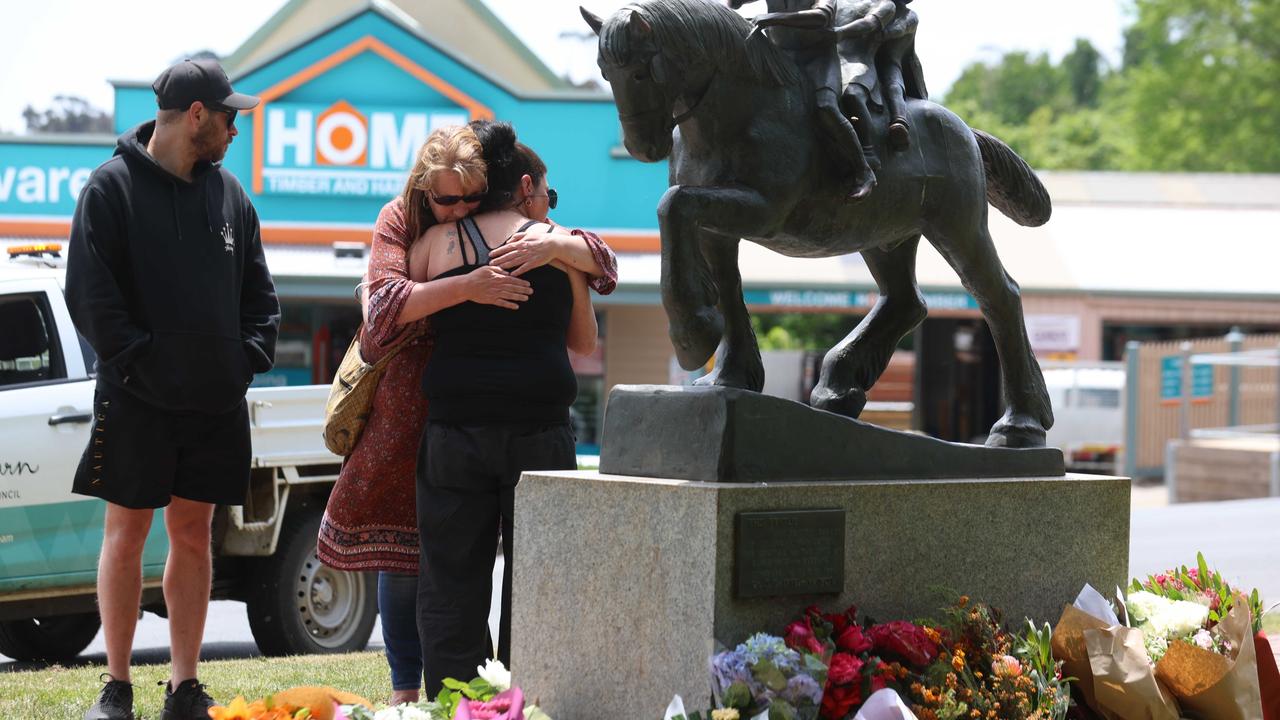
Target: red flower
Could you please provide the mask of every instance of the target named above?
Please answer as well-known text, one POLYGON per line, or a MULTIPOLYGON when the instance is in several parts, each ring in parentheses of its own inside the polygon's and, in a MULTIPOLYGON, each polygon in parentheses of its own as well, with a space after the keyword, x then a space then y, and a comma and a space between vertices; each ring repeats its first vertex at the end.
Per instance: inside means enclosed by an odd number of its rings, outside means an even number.
POLYGON ((831 660, 828 671, 828 686, 842 686, 854 684, 860 685, 860 675, 863 665, 863 661, 852 655, 845 653, 836 653, 831 660))
POLYGON ((855 654, 860 654, 869 650, 873 647, 873 643, 864 633, 861 627, 855 624, 849 624, 842 630, 838 632, 835 638, 835 643, 838 649, 855 654))
POLYGON ((796 621, 787 626, 784 636, 784 641, 787 647, 800 652, 808 652, 819 656, 823 655, 824 647, 814 634, 807 616, 805 619, 796 621))
POLYGON ((834 687, 828 684, 824 692, 820 710, 820 717, 826 720, 842 720, 851 714, 854 709, 862 702, 861 690, 860 686, 846 686, 834 687))
POLYGON ((871 627, 868 632, 871 640, 877 650, 897 657, 917 669, 922 669, 929 664, 937 657, 938 649, 921 628, 909 622, 903 621, 894 621, 871 627))
POLYGON ((823 619, 833 627, 833 636, 841 633, 844 629, 850 625, 856 625, 856 619, 857 607, 852 605, 842 612, 824 615, 823 619))

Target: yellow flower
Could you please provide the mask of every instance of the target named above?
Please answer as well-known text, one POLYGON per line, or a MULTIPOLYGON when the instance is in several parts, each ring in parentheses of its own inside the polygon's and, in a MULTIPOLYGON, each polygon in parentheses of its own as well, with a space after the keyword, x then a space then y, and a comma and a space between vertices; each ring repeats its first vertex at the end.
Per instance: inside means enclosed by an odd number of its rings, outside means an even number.
POLYGON ((711 716, 712 720, 739 720, 740 716, 739 711, 734 708, 726 708, 724 709, 717 709, 712 711, 711 716))

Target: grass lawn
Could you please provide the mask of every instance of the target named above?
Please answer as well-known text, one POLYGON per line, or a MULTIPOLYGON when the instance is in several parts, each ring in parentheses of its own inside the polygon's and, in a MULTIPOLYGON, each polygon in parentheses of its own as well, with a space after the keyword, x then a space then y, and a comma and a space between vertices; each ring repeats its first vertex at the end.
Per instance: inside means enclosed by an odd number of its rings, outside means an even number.
MULTIPOLYGON (((203 662, 200 667, 200 676, 211 696, 221 703, 228 703, 238 694, 252 700, 273 692, 301 685, 326 685, 363 695, 377 706, 390 696, 390 675, 384 656, 379 652, 365 652, 340 656, 317 655, 282 658, 257 658, 203 662)), ((46 669, 0 673, 0 718, 18 720, 65 720, 81 718, 100 688, 98 678, 106 666, 92 665, 68 668, 56 666, 46 669)), ((163 687, 156 684, 167 680, 168 665, 135 666, 133 675, 137 720, 156 720, 163 703, 163 687)))

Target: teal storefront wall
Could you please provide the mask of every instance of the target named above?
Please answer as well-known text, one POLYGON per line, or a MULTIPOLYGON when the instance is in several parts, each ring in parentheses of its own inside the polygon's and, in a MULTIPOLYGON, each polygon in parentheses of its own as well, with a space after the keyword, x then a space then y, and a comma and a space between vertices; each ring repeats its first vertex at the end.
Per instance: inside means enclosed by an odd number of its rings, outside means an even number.
MULTIPOLYGON (((648 234, 656 233, 656 204, 666 188, 666 163, 644 164, 614 152, 620 143, 616 111, 608 96, 574 93, 524 97, 375 11, 369 10, 346 20, 267 63, 232 79, 238 91, 261 95, 285 83, 303 81, 267 103, 267 107, 315 107, 317 113, 342 101, 367 117, 369 108, 400 113, 425 112, 463 117, 474 114, 411 73, 430 74, 445 88, 515 125, 521 140, 537 150, 548 164, 551 184, 560 192, 561 206, 553 215, 562 224, 623 233, 648 234), (370 38, 384 53, 366 49, 351 51, 370 38), (310 77, 318 65, 326 69, 310 77)), ((113 150, 111 141, 97 137, 55 143, 0 140, 0 234, 60 234, 69 220, 85 172, 107 159, 113 150), (15 232, 23 219, 50 222, 50 233, 15 232), (33 174, 22 169, 35 167, 45 173, 45 198, 32 196, 33 174), (48 190, 50 170, 68 169, 54 198, 48 190), (23 176, 27 182, 22 201, 17 198, 23 176)), ((345 195, 295 195, 253 191, 255 134, 267 123, 245 113, 236 121, 239 133, 224 162, 250 192, 265 226, 369 227, 391 194, 345 195)), ((148 81, 117 84, 115 103, 115 128, 118 133, 155 116, 155 101, 148 81)), ((396 167, 397 175, 402 183, 404 167, 396 167)))

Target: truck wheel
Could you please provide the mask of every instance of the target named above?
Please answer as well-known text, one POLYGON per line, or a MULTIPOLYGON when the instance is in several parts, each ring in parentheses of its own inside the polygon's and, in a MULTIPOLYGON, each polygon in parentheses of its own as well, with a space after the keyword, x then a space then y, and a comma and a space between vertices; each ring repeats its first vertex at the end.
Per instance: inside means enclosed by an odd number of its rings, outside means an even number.
POLYGON ((320 510, 305 506, 285 517, 275 555, 262 560, 249 581, 247 609, 250 628, 260 651, 269 656, 304 654, 344 653, 363 649, 367 645, 377 615, 376 574, 340 571, 324 565, 317 558, 316 545, 321 516, 320 510))
POLYGON ((100 619, 96 612, 0 622, 0 653, 16 660, 27 662, 55 662, 64 663, 74 659, 93 641, 100 627, 100 619))

